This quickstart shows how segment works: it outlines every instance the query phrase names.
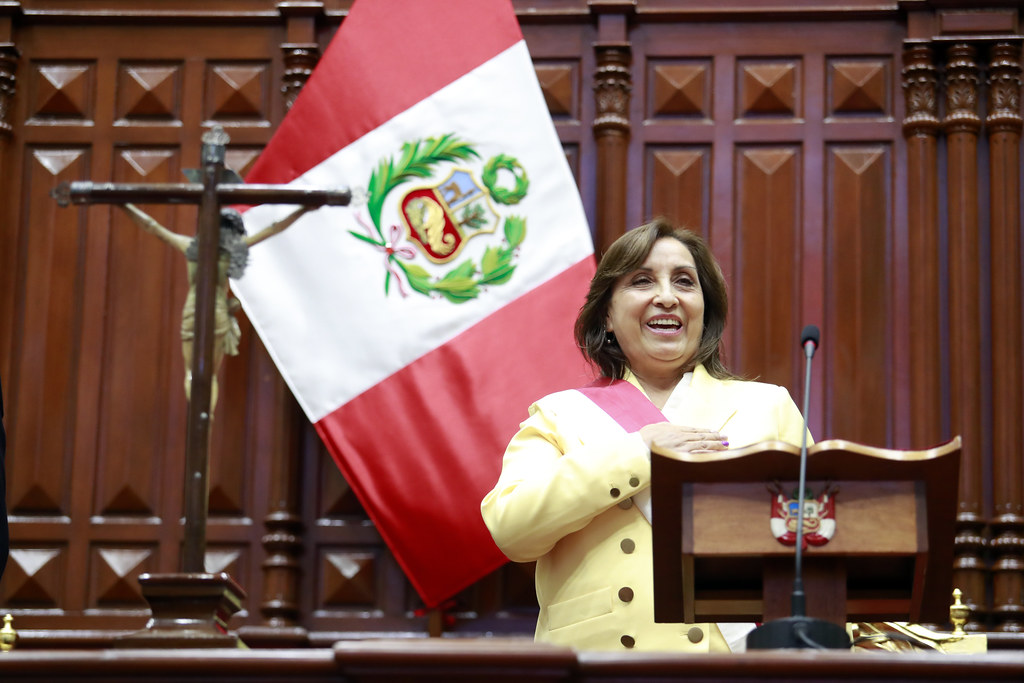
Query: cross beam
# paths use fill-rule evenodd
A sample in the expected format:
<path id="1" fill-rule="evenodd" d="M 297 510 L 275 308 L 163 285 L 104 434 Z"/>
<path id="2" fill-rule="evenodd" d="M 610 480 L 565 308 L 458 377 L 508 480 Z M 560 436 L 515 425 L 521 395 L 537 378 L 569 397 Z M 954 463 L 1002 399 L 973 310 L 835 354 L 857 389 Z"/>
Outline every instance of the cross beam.
<path id="1" fill-rule="evenodd" d="M 73 181 L 60 183 L 51 193 L 61 208 L 74 204 L 113 204 L 136 203 L 177 204 L 201 204 L 205 186 L 199 183 L 178 183 L 156 184 L 134 183 L 98 183 L 86 181 Z M 347 205 L 350 198 L 349 190 L 323 190 L 307 188 L 290 188 L 267 184 L 219 183 L 216 187 L 216 201 L 220 204 L 235 204 L 254 205 L 266 203 L 291 204 L 306 206 Z"/>

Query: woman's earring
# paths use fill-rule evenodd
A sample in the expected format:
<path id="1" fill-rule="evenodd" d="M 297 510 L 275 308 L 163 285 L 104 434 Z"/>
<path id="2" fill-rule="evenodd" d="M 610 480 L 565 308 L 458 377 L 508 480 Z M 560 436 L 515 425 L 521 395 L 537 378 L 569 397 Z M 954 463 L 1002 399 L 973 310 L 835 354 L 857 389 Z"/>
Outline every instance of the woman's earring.
<path id="1" fill-rule="evenodd" d="M 616 344 L 616 338 L 614 332 L 610 331 L 606 331 L 605 342 L 607 344 L 612 345 Z"/>

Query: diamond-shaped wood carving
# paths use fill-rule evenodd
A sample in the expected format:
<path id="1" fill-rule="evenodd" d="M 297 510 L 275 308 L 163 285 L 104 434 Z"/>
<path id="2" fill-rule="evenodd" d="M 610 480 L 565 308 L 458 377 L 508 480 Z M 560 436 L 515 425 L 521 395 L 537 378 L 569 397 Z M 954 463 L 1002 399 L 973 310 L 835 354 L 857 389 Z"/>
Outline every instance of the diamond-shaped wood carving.
<path id="1" fill-rule="evenodd" d="M 12 512 L 27 513 L 61 513 L 61 505 L 58 498 L 61 494 L 59 482 L 34 482 L 25 488 L 18 486 L 18 482 L 13 482 L 11 486 L 11 493 L 8 499 L 9 508 Z"/>
<path id="2" fill-rule="evenodd" d="M 750 149 L 742 151 L 742 158 L 747 161 L 753 164 L 753 166 L 760 170 L 764 177 L 771 177 L 776 175 L 783 166 L 795 158 L 794 151 L 787 149 Z"/>
<path id="3" fill-rule="evenodd" d="M 376 604 L 376 582 L 375 578 L 376 568 L 375 556 L 371 553 L 361 552 L 327 551 L 322 557 L 322 605 L 330 607 L 364 606 Z"/>
<path id="4" fill-rule="evenodd" d="M 663 215 L 673 221 L 693 229 L 707 228 L 707 198 L 709 194 L 709 160 L 710 148 L 689 149 L 659 149 L 654 151 L 649 162 L 651 197 L 651 215 Z"/>
<path id="5" fill-rule="evenodd" d="M 135 178 L 125 178 L 129 182 L 147 181 L 152 182 L 167 182 L 174 174 L 169 167 L 177 157 L 176 151 L 167 149 L 125 149 L 120 152 L 121 159 L 127 164 L 129 176 L 134 174 Z"/>
<path id="6" fill-rule="evenodd" d="M 535 65 L 535 71 L 551 116 L 573 116 L 575 108 L 575 86 L 574 71 L 570 65 Z"/>
<path id="7" fill-rule="evenodd" d="M 838 149 L 833 152 L 835 160 L 840 163 L 851 171 L 853 175 L 859 177 L 864 175 L 870 170 L 877 169 L 880 161 L 884 161 L 885 157 L 884 152 L 881 148 L 869 148 L 865 149 Z"/>
<path id="8" fill-rule="evenodd" d="M 239 576 L 239 570 L 238 564 L 241 557 L 241 550 L 230 548 L 219 548 L 217 549 L 207 549 L 204 558 L 204 565 L 207 572 L 212 573 L 216 573 L 225 572 L 233 576 Z"/>
<path id="9" fill-rule="evenodd" d="M 324 517 L 357 516 L 363 519 L 367 516 L 354 492 L 342 475 L 330 455 L 323 451 L 321 457 L 321 474 L 319 478 L 320 494 L 319 516 Z"/>
<path id="10" fill-rule="evenodd" d="M 797 116 L 797 64 L 793 62 L 744 63 L 741 67 L 740 90 L 740 117 L 761 116 Z"/>
<path id="11" fill-rule="evenodd" d="M 215 482 L 211 482 L 209 492 L 208 509 L 211 514 L 224 515 L 243 515 L 242 502 L 239 497 L 240 492 L 236 490 L 236 486 L 237 482 L 227 482 L 223 484 Z"/>
<path id="12" fill-rule="evenodd" d="M 252 167 L 259 156 L 261 151 L 260 149 L 232 148 L 228 148 L 225 154 L 225 166 L 236 172 L 244 178 Z"/>
<path id="13" fill-rule="evenodd" d="M 34 78 L 34 88 L 35 96 L 32 108 L 32 117 L 53 118 L 90 118 L 92 86 L 94 69 L 92 65 L 76 64 L 39 65 Z"/>
<path id="14" fill-rule="evenodd" d="M 830 65 L 831 91 L 830 112 L 836 114 L 870 114 L 885 115 L 888 109 L 888 70 L 884 61 L 833 61 Z"/>
<path id="15" fill-rule="evenodd" d="M 38 163 L 53 175 L 57 176 L 67 169 L 73 164 L 84 156 L 84 151 L 75 149 L 67 149 L 65 150 L 35 150 L 32 155 Z"/>
<path id="16" fill-rule="evenodd" d="M 148 548 L 95 548 L 93 554 L 93 568 L 91 605 L 96 607 L 133 606 L 145 604 L 138 581 L 138 576 L 153 569 L 153 550 Z"/>
<path id="17" fill-rule="evenodd" d="M 118 117 L 124 119 L 140 118 L 153 119 L 178 119 L 179 86 L 181 68 L 177 65 L 122 65 L 118 77 Z"/>
<path id="18" fill-rule="evenodd" d="M 700 171 L 700 162 L 706 154 L 702 151 L 696 150 L 662 150 L 654 153 L 655 167 L 662 170 L 668 176 L 675 178 L 681 178 L 690 173 Z"/>
<path id="19" fill-rule="evenodd" d="M 209 119 L 250 119 L 254 118 L 265 119 L 267 68 L 264 64 L 228 65 L 210 65 L 207 72 L 209 100 Z"/>
<path id="20" fill-rule="evenodd" d="M 62 549 L 50 548 L 11 548 L 3 579 L 3 603 L 11 607 L 38 608 L 56 607 L 62 597 L 61 592 L 64 553 Z"/>
<path id="21" fill-rule="evenodd" d="M 145 501 L 146 496 L 135 488 L 133 482 L 129 482 L 115 490 L 107 500 L 101 502 L 99 508 L 104 515 L 116 515 L 120 514 L 139 515 L 153 515 L 153 507 Z"/>
<path id="22" fill-rule="evenodd" d="M 655 64 L 651 72 L 653 100 L 651 104 L 650 116 L 696 116 L 709 118 L 708 92 L 708 66 L 704 64 Z"/>

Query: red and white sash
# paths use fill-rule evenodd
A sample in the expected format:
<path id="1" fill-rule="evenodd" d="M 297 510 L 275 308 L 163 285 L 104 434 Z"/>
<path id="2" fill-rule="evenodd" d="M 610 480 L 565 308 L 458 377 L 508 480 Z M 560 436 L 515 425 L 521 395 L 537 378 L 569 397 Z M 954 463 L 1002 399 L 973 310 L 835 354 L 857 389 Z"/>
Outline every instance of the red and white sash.
<path id="1" fill-rule="evenodd" d="M 588 385 L 577 390 L 612 418 L 628 433 L 633 433 L 650 424 L 669 421 L 665 416 L 638 387 L 625 380 L 614 380 L 603 376 Z M 650 488 L 648 487 L 632 497 L 634 503 L 647 520 L 651 522 L 651 499 Z"/>
<path id="2" fill-rule="evenodd" d="M 632 433 L 649 424 L 668 421 L 664 415 L 639 388 L 626 380 L 615 380 L 602 376 L 590 384 L 577 390 L 603 410 L 628 432 Z"/>

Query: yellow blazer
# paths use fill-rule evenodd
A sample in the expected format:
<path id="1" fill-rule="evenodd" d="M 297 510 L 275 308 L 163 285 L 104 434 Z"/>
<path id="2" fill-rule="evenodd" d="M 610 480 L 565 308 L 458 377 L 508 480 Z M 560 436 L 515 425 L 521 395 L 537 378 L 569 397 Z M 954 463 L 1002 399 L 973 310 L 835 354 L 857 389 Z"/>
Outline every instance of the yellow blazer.
<path id="1" fill-rule="evenodd" d="M 536 589 L 540 608 L 535 639 L 587 650 L 728 651 L 728 645 L 714 624 L 656 624 L 653 619 L 653 567 L 650 524 L 630 498 L 650 485 L 650 454 L 639 433 L 627 433 L 607 414 L 579 392 L 572 390 L 548 395 L 535 403 L 505 452 L 500 479 L 480 504 L 483 518 L 499 548 L 514 562 L 536 561 Z M 722 426 L 732 448 L 777 439 L 800 445 L 802 417 L 785 388 L 757 382 L 716 380 L 698 365 L 688 386 L 677 388 L 662 411 L 673 423 L 716 430 Z"/>

